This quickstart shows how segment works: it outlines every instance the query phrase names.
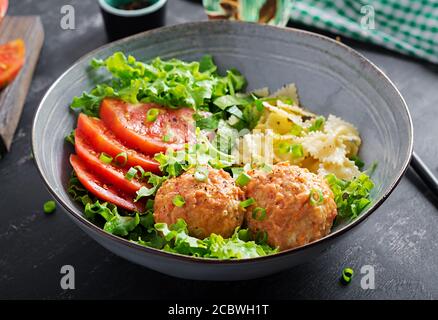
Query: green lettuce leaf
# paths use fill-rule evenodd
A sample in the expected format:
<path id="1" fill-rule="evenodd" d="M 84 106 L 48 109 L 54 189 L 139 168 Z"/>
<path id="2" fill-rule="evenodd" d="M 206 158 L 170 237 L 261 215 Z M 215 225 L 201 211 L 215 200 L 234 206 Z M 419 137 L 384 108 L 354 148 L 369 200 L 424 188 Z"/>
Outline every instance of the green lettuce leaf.
<path id="1" fill-rule="evenodd" d="M 112 77 L 110 82 L 98 85 L 92 90 L 74 98 L 70 107 L 91 116 L 98 116 L 100 103 L 104 97 L 116 97 L 131 103 L 144 102 L 155 102 L 171 108 L 188 107 L 195 109 L 208 109 L 217 98 L 243 90 L 246 84 L 245 78 L 236 70 L 229 70 L 225 76 L 220 76 L 211 56 L 205 56 L 198 62 L 185 62 L 177 59 L 163 60 L 156 58 L 149 63 L 138 62 L 133 56 L 126 56 L 121 52 L 117 52 L 103 61 L 95 59 L 90 63 L 94 69 L 105 68 Z"/>

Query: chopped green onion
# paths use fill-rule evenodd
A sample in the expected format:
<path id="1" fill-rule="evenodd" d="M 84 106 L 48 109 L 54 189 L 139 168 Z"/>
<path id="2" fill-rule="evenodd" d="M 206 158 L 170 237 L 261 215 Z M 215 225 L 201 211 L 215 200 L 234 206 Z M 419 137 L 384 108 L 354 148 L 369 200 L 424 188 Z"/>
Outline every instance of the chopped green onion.
<path id="1" fill-rule="evenodd" d="M 342 272 L 341 281 L 342 284 L 346 285 L 350 283 L 354 274 L 354 270 L 352 268 L 346 267 L 348 268 L 344 268 Z"/>
<path id="2" fill-rule="evenodd" d="M 241 110 L 236 106 L 231 106 L 231 107 L 227 109 L 227 112 L 236 117 L 240 119 L 243 119 L 243 114 Z"/>
<path id="3" fill-rule="evenodd" d="M 126 152 L 122 152 L 118 154 L 117 154 L 114 159 L 116 163 L 120 166 L 125 166 L 127 162 L 128 158 L 128 156 Z"/>
<path id="4" fill-rule="evenodd" d="M 134 167 L 138 172 L 135 174 L 138 174 L 138 178 L 141 179 L 145 176 L 145 170 L 139 165 L 138 165 Z"/>
<path id="5" fill-rule="evenodd" d="M 278 149 L 280 154 L 284 154 L 291 153 L 294 158 L 299 158 L 303 157 L 304 153 L 303 148 L 301 144 L 292 144 L 285 142 L 280 142 L 279 146 L 278 144 Z"/>
<path id="6" fill-rule="evenodd" d="M 136 169 L 133 167 L 131 167 L 126 174 L 125 177 L 127 180 L 131 181 L 137 173 L 137 169 Z"/>
<path id="7" fill-rule="evenodd" d="M 244 168 L 242 167 L 231 167 L 231 171 L 234 179 L 236 179 L 243 171 L 244 173 Z"/>
<path id="8" fill-rule="evenodd" d="M 112 162 L 113 158 L 107 154 L 105 153 L 101 153 L 99 157 L 99 160 L 104 163 L 109 164 Z"/>
<path id="9" fill-rule="evenodd" d="M 148 110 L 146 116 L 148 122 L 154 122 L 157 118 L 159 114 L 159 110 L 155 108 L 152 108 Z"/>
<path id="10" fill-rule="evenodd" d="M 325 122 L 325 121 L 324 117 L 320 116 L 321 117 L 317 117 L 312 125 L 310 126 L 308 131 L 311 132 L 317 131 L 321 130 Z"/>
<path id="11" fill-rule="evenodd" d="M 309 201 L 312 206 L 316 206 L 322 204 L 324 200 L 323 194 L 321 190 L 316 189 L 312 189 L 310 192 L 310 196 Z"/>
<path id="12" fill-rule="evenodd" d="M 350 160 L 353 161 L 360 171 L 364 166 L 366 164 L 356 155 L 354 155 L 350 157 Z"/>
<path id="13" fill-rule="evenodd" d="M 256 100 L 255 101 L 255 105 L 258 112 L 263 112 L 265 108 L 262 101 L 258 99 Z"/>
<path id="14" fill-rule="evenodd" d="M 301 136 L 303 131 L 303 127 L 300 126 L 300 125 L 293 123 L 292 126 L 290 133 L 291 134 L 295 136 Z"/>
<path id="15" fill-rule="evenodd" d="M 165 142 L 170 142 L 170 141 L 173 136 L 172 132 L 168 132 L 170 133 L 165 134 L 162 139 L 164 143 Z"/>
<path id="16" fill-rule="evenodd" d="M 235 116 L 236 115 L 231 115 L 227 121 L 228 124 L 232 126 L 237 125 L 235 124 L 239 123 L 240 119 Z"/>
<path id="17" fill-rule="evenodd" d="M 259 221 L 263 221 L 266 217 L 266 210 L 265 208 L 257 207 L 253 210 L 252 217 L 252 218 Z"/>
<path id="18" fill-rule="evenodd" d="M 196 180 L 200 182 L 204 182 L 208 180 L 208 168 L 197 168 L 197 170 L 195 172 L 194 177 Z"/>
<path id="19" fill-rule="evenodd" d="M 290 152 L 291 148 L 291 147 L 290 143 L 284 142 L 285 141 L 281 142 L 280 142 L 278 146 L 278 150 L 280 154 L 286 154 Z"/>
<path id="20" fill-rule="evenodd" d="M 304 154 L 303 148 L 301 144 L 293 144 L 291 147 L 291 152 L 293 157 L 296 158 L 301 158 L 305 155 Z"/>
<path id="21" fill-rule="evenodd" d="M 253 198 L 249 198 L 245 200 L 240 202 L 240 206 L 243 208 L 249 207 L 251 205 L 255 203 L 255 200 Z"/>
<path id="22" fill-rule="evenodd" d="M 56 205 L 55 201 L 51 200 L 44 203 L 43 208 L 44 213 L 48 214 L 53 213 L 56 209 Z"/>
<path id="23" fill-rule="evenodd" d="M 180 195 L 176 195 L 173 199 L 172 201 L 175 206 L 180 207 L 184 206 L 185 202 L 184 198 Z"/>
<path id="24" fill-rule="evenodd" d="M 237 185 L 242 187 L 247 185 L 250 181 L 251 180 L 251 176 L 244 172 L 243 172 L 237 177 L 236 182 Z"/>

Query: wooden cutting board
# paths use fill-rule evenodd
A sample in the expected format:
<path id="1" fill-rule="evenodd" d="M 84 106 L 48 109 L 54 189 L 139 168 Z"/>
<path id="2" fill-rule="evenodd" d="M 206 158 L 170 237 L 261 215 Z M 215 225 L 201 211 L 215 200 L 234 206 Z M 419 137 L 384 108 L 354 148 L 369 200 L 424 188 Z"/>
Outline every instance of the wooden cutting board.
<path id="1" fill-rule="evenodd" d="M 28 91 L 44 40 L 44 32 L 40 17 L 36 16 L 6 16 L 0 25 L 0 44 L 19 38 L 24 40 L 26 47 L 26 57 L 25 64 L 16 78 L 5 88 L 0 90 L 0 156 L 10 150 L 14 134 L 18 124 L 21 115 Z"/>

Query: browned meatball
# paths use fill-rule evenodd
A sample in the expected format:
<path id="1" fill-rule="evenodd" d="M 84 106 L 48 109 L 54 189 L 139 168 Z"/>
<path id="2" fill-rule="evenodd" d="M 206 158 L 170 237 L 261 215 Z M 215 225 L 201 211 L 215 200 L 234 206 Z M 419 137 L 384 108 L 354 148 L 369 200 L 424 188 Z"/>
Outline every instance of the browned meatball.
<path id="1" fill-rule="evenodd" d="M 252 178 L 246 187 L 246 196 L 254 198 L 256 203 L 247 208 L 246 219 L 249 228 L 255 235 L 259 232 L 266 232 L 268 244 L 283 250 L 300 246 L 316 240 L 328 234 L 337 213 L 337 209 L 332 191 L 323 178 L 310 172 L 306 169 L 284 163 L 280 163 L 273 166 L 273 170 L 269 172 L 258 170 L 252 170 L 248 173 Z M 315 201 L 310 200 L 312 194 Z M 255 209 L 258 207 L 263 209 Z"/>
<path id="2" fill-rule="evenodd" d="M 173 224 L 180 218 L 184 219 L 188 226 L 189 234 L 201 239 L 207 237 L 212 233 L 218 234 L 226 238 L 230 237 L 233 233 L 236 227 L 241 226 L 244 218 L 244 210 L 239 206 L 244 194 L 242 190 L 235 185 L 234 180 L 226 171 L 209 168 L 208 180 L 204 182 L 197 181 L 194 176 L 194 170 L 190 170 L 178 177 L 167 180 L 158 190 L 154 203 L 154 218 L 157 223 L 162 223 Z M 183 206 L 179 207 L 174 205 L 173 200 L 178 195 L 182 196 L 185 202 Z"/>

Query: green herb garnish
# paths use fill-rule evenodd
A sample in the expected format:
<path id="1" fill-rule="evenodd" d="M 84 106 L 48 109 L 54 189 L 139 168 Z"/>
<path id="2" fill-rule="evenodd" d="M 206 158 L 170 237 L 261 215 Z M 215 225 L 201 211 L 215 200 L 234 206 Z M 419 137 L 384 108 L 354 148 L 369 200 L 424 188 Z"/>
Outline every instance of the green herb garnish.
<path id="1" fill-rule="evenodd" d="M 135 177 L 138 171 L 133 167 L 131 167 L 125 175 L 125 178 L 130 181 Z"/>
<path id="2" fill-rule="evenodd" d="M 363 173 L 350 181 L 343 180 L 338 178 L 333 174 L 326 175 L 326 180 L 334 194 L 335 200 L 338 210 L 338 215 L 336 219 L 354 219 L 371 203 L 370 196 L 370 191 L 374 188 L 374 184 L 370 177 L 367 174 Z"/>
<path id="3" fill-rule="evenodd" d="M 44 213 L 48 214 L 53 213 L 56 209 L 56 205 L 55 201 L 51 200 L 44 203 L 43 208 Z"/>
<path id="4" fill-rule="evenodd" d="M 240 202 L 239 204 L 242 208 L 246 208 L 250 206 L 255 203 L 255 202 L 254 198 L 250 197 L 252 198 L 249 198 L 245 200 Z"/>
<path id="5" fill-rule="evenodd" d="M 157 118 L 159 114 L 159 109 L 153 108 L 152 108 L 148 110 L 146 116 L 146 120 L 149 122 L 154 122 Z"/>
<path id="6" fill-rule="evenodd" d="M 111 164 L 111 163 L 113 160 L 113 158 L 107 154 L 105 153 L 101 153 L 99 157 L 99 160 L 104 163 L 107 164 Z"/>
<path id="7" fill-rule="evenodd" d="M 184 198 L 180 195 L 176 195 L 172 200 L 172 202 L 175 206 L 179 207 L 183 207 L 185 203 L 185 202 Z"/>

